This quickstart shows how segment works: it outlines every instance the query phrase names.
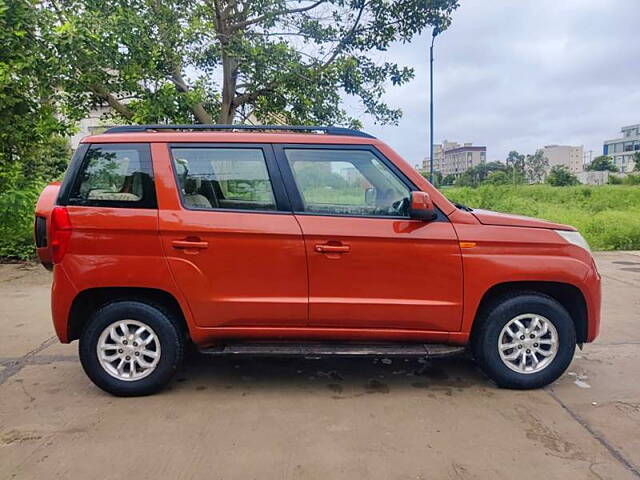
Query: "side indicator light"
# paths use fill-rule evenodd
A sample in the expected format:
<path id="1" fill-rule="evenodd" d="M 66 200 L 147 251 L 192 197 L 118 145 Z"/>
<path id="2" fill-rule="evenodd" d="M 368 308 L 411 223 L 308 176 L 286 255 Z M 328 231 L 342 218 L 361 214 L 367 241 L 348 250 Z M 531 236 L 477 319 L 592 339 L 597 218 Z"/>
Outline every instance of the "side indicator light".
<path id="1" fill-rule="evenodd" d="M 459 244 L 460 248 L 467 249 L 476 247 L 476 242 L 459 242 Z"/>

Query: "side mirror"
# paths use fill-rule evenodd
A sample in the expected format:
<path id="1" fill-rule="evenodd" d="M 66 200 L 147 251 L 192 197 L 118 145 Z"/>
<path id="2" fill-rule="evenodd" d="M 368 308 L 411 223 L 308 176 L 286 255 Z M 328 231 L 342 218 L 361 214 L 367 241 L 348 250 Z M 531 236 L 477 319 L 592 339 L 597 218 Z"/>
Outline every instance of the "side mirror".
<path id="1" fill-rule="evenodd" d="M 376 205 L 377 196 L 377 192 L 376 188 L 370 187 L 365 190 L 365 205 L 371 206 Z"/>
<path id="2" fill-rule="evenodd" d="M 426 221 L 435 219 L 437 215 L 434 205 L 428 193 L 420 191 L 414 191 L 410 193 L 409 212 L 409 217 L 413 219 L 422 220 Z"/>

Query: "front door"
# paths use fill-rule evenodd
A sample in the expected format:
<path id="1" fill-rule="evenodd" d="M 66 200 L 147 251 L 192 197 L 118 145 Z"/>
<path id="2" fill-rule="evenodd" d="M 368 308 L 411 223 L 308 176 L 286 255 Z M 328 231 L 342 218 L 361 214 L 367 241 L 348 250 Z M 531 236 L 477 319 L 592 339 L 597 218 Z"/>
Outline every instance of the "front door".
<path id="1" fill-rule="evenodd" d="M 296 214 L 304 235 L 309 269 L 309 307 L 310 325 L 315 327 L 423 330 L 445 332 L 459 330 L 462 311 L 462 267 L 458 241 L 454 229 L 442 213 L 435 221 L 425 222 L 408 218 L 406 200 L 414 187 L 398 169 L 371 147 L 316 146 L 291 146 L 278 147 L 280 165 L 285 176 Z"/>
<path id="2" fill-rule="evenodd" d="M 204 327 L 303 327 L 308 322 L 308 287 L 304 244 L 300 228 L 289 207 L 270 146 L 256 145 L 185 144 L 169 145 L 169 152 L 159 152 L 167 158 L 156 167 L 168 169 L 162 177 L 176 180 L 159 186 L 159 229 L 165 253 L 175 280 L 187 300 L 197 324 Z"/>

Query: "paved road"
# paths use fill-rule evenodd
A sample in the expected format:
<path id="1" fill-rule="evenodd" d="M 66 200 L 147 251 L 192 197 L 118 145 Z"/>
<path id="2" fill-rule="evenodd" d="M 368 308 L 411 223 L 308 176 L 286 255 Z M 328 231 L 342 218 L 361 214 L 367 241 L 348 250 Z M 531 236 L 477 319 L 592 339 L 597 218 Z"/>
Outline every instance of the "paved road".
<path id="1" fill-rule="evenodd" d="M 233 360 L 193 357 L 166 392 L 151 397 L 122 400 L 103 393 L 87 380 L 77 360 L 76 345 L 59 345 L 54 338 L 48 314 L 50 275 L 39 267 L 0 265 L 0 478 L 201 479 L 474 479 L 499 478 L 540 479 L 640 479 L 640 253 L 609 253 L 596 256 L 604 279 L 603 329 L 599 340 L 578 353 L 567 373 L 548 389 L 520 392 L 497 389 L 467 359 L 422 363 L 415 360 L 299 360 L 283 359 Z"/>

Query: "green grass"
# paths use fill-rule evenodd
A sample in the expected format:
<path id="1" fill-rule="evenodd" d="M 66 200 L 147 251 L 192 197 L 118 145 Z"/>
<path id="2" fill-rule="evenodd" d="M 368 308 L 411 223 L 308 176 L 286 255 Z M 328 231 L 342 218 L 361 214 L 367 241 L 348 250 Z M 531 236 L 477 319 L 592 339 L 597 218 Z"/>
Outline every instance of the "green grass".
<path id="1" fill-rule="evenodd" d="M 487 186 L 476 188 L 446 188 L 441 190 L 449 199 L 472 207 L 536 217 L 560 223 L 572 225 L 580 231 L 594 250 L 629 250 L 640 249 L 640 187 L 620 185 L 556 187 L 545 185 L 501 186 Z"/>

